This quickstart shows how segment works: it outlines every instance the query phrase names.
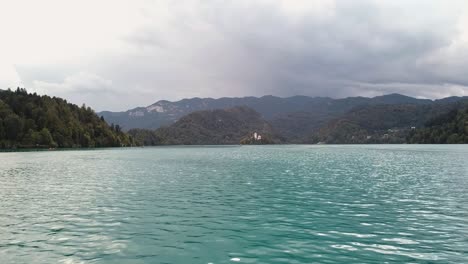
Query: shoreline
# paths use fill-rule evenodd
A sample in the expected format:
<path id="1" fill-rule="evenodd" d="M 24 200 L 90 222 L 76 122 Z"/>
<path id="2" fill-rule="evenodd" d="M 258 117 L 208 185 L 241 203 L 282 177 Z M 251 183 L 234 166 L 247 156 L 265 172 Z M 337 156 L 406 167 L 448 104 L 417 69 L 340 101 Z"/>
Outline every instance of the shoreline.
<path id="1" fill-rule="evenodd" d="M 263 144 L 253 145 L 231 144 L 217 144 L 195 145 L 164 145 L 144 146 L 122 147 L 105 147 L 83 148 L 55 148 L 51 149 L 45 148 L 27 148 L 5 149 L 0 149 L 0 153 L 14 153 L 29 152 L 68 151 L 84 151 L 105 150 L 128 149 L 155 148 L 184 148 L 191 147 L 196 148 L 203 147 L 207 148 L 226 147 L 238 147 L 261 146 L 322 146 L 320 147 L 329 146 L 397 146 L 401 145 L 428 146 L 432 145 L 435 146 L 449 146 L 451 145 L 468 146 L 468 144 L 410 144 L 406 143 L 386 144 L 297 144 L 291 143 L 293 144 Z"/>

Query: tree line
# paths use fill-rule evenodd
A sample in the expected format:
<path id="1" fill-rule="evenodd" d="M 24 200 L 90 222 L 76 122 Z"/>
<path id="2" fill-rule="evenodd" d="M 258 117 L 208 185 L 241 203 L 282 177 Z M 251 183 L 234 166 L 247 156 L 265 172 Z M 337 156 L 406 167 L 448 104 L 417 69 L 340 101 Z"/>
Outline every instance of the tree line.
<path id="1" fill-rule="evenodd" d="M 433 118 L 426 123 L 424 128 L 417 129 L 411 132 L 407 139 L 408 143 L 435 144 L 464 144 L 468 143 L 468 107 L 464 107 L 460 108 L 454 109 L 445 114 Z"/>
<path id="2" fill-rule="evenodd" d="M 80 107 L 70 103 L 63 99 L 44 95 L 41 96 L 35 93 L 28 93 L 26 89 L 22 88 L 18 88 L 14 91 L 10 90 L 0 90 L 0 148 L 69 148 L 110 147 L 131 146 L 135 143 L 132 137 L 123 132 L 119 125 L 108 125 L 103 118 L 98 116 L 91 108 L 84 105 Z"/>

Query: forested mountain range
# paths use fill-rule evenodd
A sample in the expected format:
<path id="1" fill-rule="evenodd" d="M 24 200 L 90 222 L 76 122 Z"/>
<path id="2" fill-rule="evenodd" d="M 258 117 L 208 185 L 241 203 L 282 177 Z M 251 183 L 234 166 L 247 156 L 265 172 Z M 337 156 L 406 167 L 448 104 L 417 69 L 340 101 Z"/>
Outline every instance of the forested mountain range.
<path id="1" fill-rule="evenodd" d="M 343 115 L 327 122 L 320 127 L 309 132 L 303 132 L 303 138 L 288 138 L 283 135 L 251 108 L 239 107 L 228 109 L 197 111 L 182 118 L 174 124 L 154 130 L 142 129 L 132 129 L 128 132 L 139 142 L 144 145 L 215 144 L 237 144 L 241 143 L 254 144 L 280 144 L 284 143 L 313 144 L 321 143 L 328 144 L 373 144 L 418 143 L 468 143 L 468 127 L 467 102 L 457 102 L 428 105 L 375 105 L 359 107 L 350 111 Z M 256 141 L 251 138 L 254 131 L 263 135 L 263 141 Z"/>
<path id="2" fill-rule="evenodd" d="M 155 103 L 147 107 L 139 107 L 123 112 L 113 112 L 105 111 L 97 113 L 102 116 L 110 123 L 119 124 L 125 131 L 134 128 L 141 128 L 154 129 L 172 124 L 183 116 L 196 111 L 232 108 L 236 106 L 246 106 L 258 112 L 266 120 L 271 121 L 272 124 L 277 123 L 286 124 L 287 128 L 297 123 L 302 123 L 309 127 L 315 127 L 326 121 L 338 116 L 358 106 L 368 105 L 389 104 L 422 104 L 443 103 L 448 100 L 458 101 L 462 98 L 455 97 L 432 101 L 427 99 L 419 99 L 397 94 L 388 94 L 390 95 L 379 96 L 371 98 L 361 97 L 351 97 L 340 99 L 334 99 L 326 97 L 318 97 L 296 96 L 285 98 L 270 96 L 257 97 L 225 98 L 214 99 L 210 98 L 197 98 L 185 99 L 173 102 L 163 100 Z"/>
<path id="3" fill-rule="evenodd" d="M 159 101 L 147 107 L 140 107 L 123 112 L 112 112 L 106 111 L 98 113 L 110 123 L 119 124 L 125 131 L 135 128 L 155 129 L 164 126 L 171 125 L 183 116 L 196 111 L 232 108 L 236 106 L 246 106 L 256 111 L 276 129 L 282 135 L 296 142 L 303 141 L 304 133 L 320 127 L 329 121 L 339 117 L 359 106 L 384 105 L 400 104 L 415 105 L 447 104 L 467 99 L 468 97 L 450 97 L 437 100 L 419 99 L 399 94 L 390 94 L 371 98 L 363 97 L 351 97 L 340 99 L 335 99 L 324 97 L 295 96 L 286 98 L 272 96 L 211 99 L 213 98 L 197 98 L 185 99 L 175 102 Z"/>
<path id="4" fill-rule="evenodd" d="M 261 118 L 261 115 L 254 110 L 244 106 L 240 106 L 226 109 L 222 109 L 198 111 L 186 115 L 170 126 L 159 128 L 153 131 L 144 129 L 130 129 L 129 134 L 146 145 L 177 145 L 181 144 L 188 145 L 207 145 L 230 144 L 239 144 L 241 141 L 247 144 L 256 143 L 262 144 L 273 143 L 281 143 L 280 138 L 276 137 L 273 129 L 270 124 Z M 258 140 L 249 140 L 255 132 L 262 138 Z"/>
<path id="5" fill-rule="evenodd" d="M 63 148 L 86 147 L 112 147 L 129 146 L 135 143 L 128 134 L 122 132 L 119 125 L 109 125 L 90 108 L 83 105 L 81 107 L 69 103 L 64 99 L 28 93 L 25 89 L 18 88 L 16 91 L 6 90 L 0 90 L 0 148 L 53 148 L 58 147 Z"/>
<path id="6" fill-rule="evenodd" d="M 448 112 L 430 119 L 425 125 L 424 127 L 411 131 L 407 139 L 408 143 L 438 144 L 468 144 L 468 106 L 456 108 Z"/>
<path id="7" fill-rule="evenodd" d="M 338 99 L 299 96 L 284 98 L 270 96 L 237 98 L 205 99 L 187 99 L 176 102 L 161 101 L 145 109 L 142 115 L 133 110 L 124 114 L 124 121 L 130 119 L 138 121 L 133 124 L 147 120 L 153 120 L 152 125 L 147 125 L 124 132 L 120 123 L 114 124 L 108 114 L 100 117 L 89 107 L 71 104 L 63 99 L 29 93 L 24 89 L 12 90 L 0 90 L 0 148 L 39 148 L 108 147 L 137 145 L 218 144 L 325 143 L 329 144 L 370 143 L 467 143 L 468 131 L 467 108 L 468 97 L 451 97 L 434 101 L 395 94 L 371 98 L 357 97 Z M 144 127 L 156 125 L 158 129 L 148 129 Z M 254 133 L 261 135 L 261 139 L 255 137 Z"/>
<path id="8" fill-rule="evenodd" d="M 352 97 L 341 99 L 299 96 L 282 98 L 272 96 L 236 98 L 206 99 L 186 99 L 176 102 L 160 101 L 146 108 L 141 108 L 118 114 L 113 114 L 120 116 L 121 126 L 125 126 L 127 120 L 132 120 L 131 125 L 152 120 L 139 128 L 143 128 L 162 125 L 166 131 L 180 131 L 180 127 L 175 129 L 180 123 L 176 120 L 183 119 L 184 113 L 194 113 L 210 115 L 210 111 L 194 109 L 224 109 L 233 105 L 239 104 L 258 112 L 261 122 L 267 123 L 271 129 L 270 134 L 279 141 L 285 143 L 404 143 L 411 129 L 423 127 L 428 120 L 458 107 L 462 102 L 467 101 L 468 97 L 450 97 L 437 100 L 419 99 L 397 94 L 391 94 L 372 98 L 358 97 Z M 157 138 L 153 133 L 140 131 L 140 137 L 145 133 L 152 136 L 145 138 L 154 143 L 161 139 L 161 133 Z M 103 115 L 108 119 L 114 120 L 118 124 L 119 119 L 113 119 L 109 116 Z M 199 130 L 193 126 L 193 135 Z M 191 116 L 192 121 L 198 120 Z M 210 121 L 204 120 L 205 124 Z"/>
<path id="9" fill-rule="evenodd" d="M 367 105 L 355 108 L 339 117 L 328 121 L 316 129 L 300 132 L 303 136 L 299 138 L 288 138 L 252 109 L 245 107 L 238 107 L 222 110 L 213 110 L 197 111 L 181 118 L 181 119 L 172 125 L 154 130 L 140 129 L 133 129 L 128 132 L 139 141 L 146 145 L 211 144 L 236 144 L 240 143 L 255 144 L 287 143 L 312 144 L 322 143 L 327 144 L 370 144 L 407 143 L 465 143 L 468 138 L 468 122 L 466 113 L 467 101 L 446 103 L 426 104 Z M 263 141 L 254 141 L 251 136 L 255 131 L 264 136 Z"/>
<path id="10" fill-rule="evenodd" d="M 420 105 L 408 104 L 386 105 L 373 105 L 357 107 L 339 117 L 329 121 L 311 134 L 304 142 L 309 143 L 332 143 L 336 144 L 347 143 L 363 144 L 368 143 L 407 143 L 407 137 L 411 131 L 422 129 L 430 120 L 434 118 L 463 107 L 465 104 L 463 100 L 458 102 L 426 104 Z"/>

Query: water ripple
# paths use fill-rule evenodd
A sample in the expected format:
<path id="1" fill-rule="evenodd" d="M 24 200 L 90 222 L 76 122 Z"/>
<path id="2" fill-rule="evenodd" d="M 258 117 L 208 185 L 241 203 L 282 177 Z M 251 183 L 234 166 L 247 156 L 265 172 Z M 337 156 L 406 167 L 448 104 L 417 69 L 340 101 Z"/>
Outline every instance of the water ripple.
<path id="1" fill-rule="evenodd" d="M 278 146 L 145 148 L 139 149 L 29 153 L 0 153 L 0 263 L 64 263 L 68 264 L 109 263 L 318 263 L 381 263 L 385 262 L 432 263 L 468 263 L 468 149 L 464 146 Z"/>

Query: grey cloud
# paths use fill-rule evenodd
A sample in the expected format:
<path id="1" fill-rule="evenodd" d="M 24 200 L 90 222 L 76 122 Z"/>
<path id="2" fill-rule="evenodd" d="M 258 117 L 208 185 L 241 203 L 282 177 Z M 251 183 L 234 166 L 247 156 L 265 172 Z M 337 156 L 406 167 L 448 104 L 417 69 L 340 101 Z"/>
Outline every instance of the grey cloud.
<path id="1" fill-rule="evenodd" d="M 360 95 L 373 95 L 395 92 L 422 97 L 432 97 L 468 94 L 468 59 L 468 45 L 460 45 L 451 51 L 447 51 L 459 35 L 457 5 L 464 2 L 453 1 L 446 15 L 434 16 L 437 8 L 444 5 L 445 1 L 433 1 L 432 5 L 424 5 L 428 1 L 412 1 L 413 7 L 401 0 L 399 6 L 388 6 L 385 1 L 343 1 L 336 1 L 331 14 L 304 13 L 300 15 L 289 14 L 273 1 L 231 1 L 201 1 L 195 4 L 189 1 L 169 1 L 167 8 L 170 15 L 163 24 L 152 12 L 146 12 L 150 22 L 124 39 L 129 51 L 120 53 L 96 56 L 88 69 L 90 73 L 111 79 L 113 91 L 127 94 L 127 100 L 138 105 L 149 104 L 159 99 L 176 99 L 195 96 L 239 96 L 272 94 L 281 96 L 302 95 L 337 97 Z M 119 107 L 118 102 L 95 102 L 98 109 Z"/>
<path id="2" fill-rule="evenodd" d="M 419 28 L 396 28 L 391 26 L 394 21 L 386 20 L 381 7 L 373 2 L 362 1 L 358 4 L 338 1 L 335 17 L 318 20 L 314 17 L 305 17 L 299 22 L 292 20 L 274 8 L 266 9 L 244 9 L 236 8 L 236 4 L 217 6 L 212 1 L 208 5 L 219 12 L 206 12 L 201 11 L 194 24 L 206 23 L 213 29 L 208 36 L 200 32 L 199 39 L 189 39 L 190 35 L 197 32 L 197 28 L 190 28 L 190 21 L 182 20 L 175 30 L 185 29 L 190 32 L 186 43 L 168 43 L 162 47 L 181 46 L 190 51 L 193 59 L 190 63 L 198 68 L 203 64 L 205 71 L 215 76 L 222 76 L 226 82 L 240 85 L 239 89 L 254 89 L 261 94 L 270 91 L 287 95 L 291 89 L 303 94 L 322 95 L 336 95 L 336 90 L 345 89 L 343 83 L 361 82 L 379 84 L 391 83 L 426 84 L 458 83 L 465 86 L 467 82 L 462 77 L 463 83 L 449 75 L 434 74 L 432 65 L 421 64 L 421 60 L 426 56 L 449 45 L 457 31 L 453 22 L 434 29 L 430 23 Z M 147 41 L 153 34 L 157 38 L 162 37 L 148 29 Z M 219 39 L 203 42 L 216 33 Z M 399 14 L 395 13 L 391 18 L 399 20 Z M 178 38 L 173 41 L 184 41 Z M 346 94 L 346 90 L 339 93 Z"/>

